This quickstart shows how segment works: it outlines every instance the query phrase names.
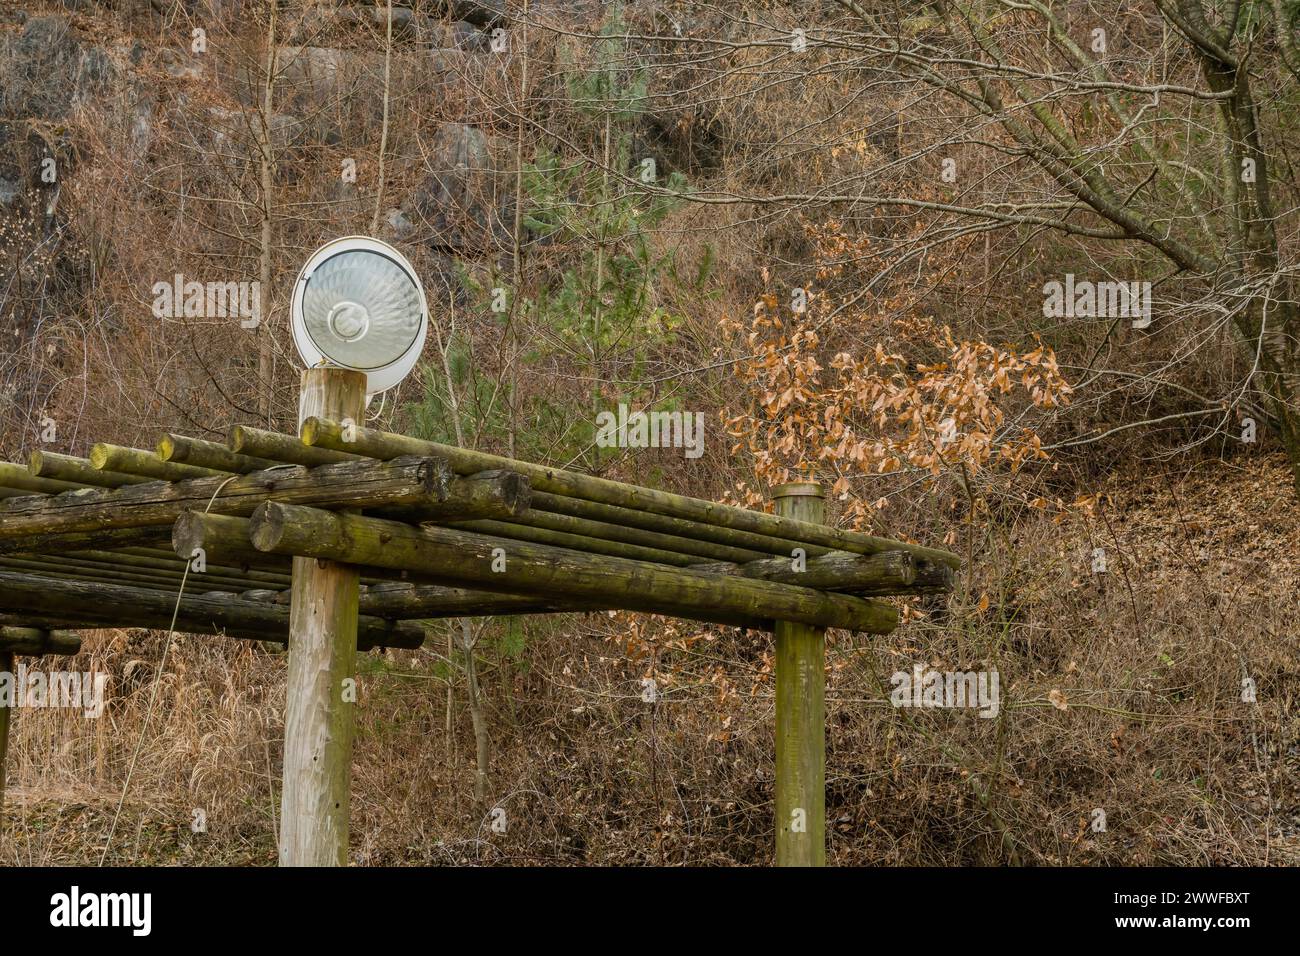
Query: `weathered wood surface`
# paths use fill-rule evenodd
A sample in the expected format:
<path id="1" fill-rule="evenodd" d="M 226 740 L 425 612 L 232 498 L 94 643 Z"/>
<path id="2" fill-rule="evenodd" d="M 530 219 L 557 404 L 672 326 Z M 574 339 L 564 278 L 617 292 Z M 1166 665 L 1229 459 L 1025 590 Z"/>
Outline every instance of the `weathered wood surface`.
<path id="1" fill-rule="evenodd" d="M 229 434 L 228 444 L 231 451 L 240 454 L 296 464 L 310 467 L 359 460 L 362 456 L 306 445 L 298 437 L 241 425 L 232 427 Z"/>
<path id="2" fill-rule="evenodd" d="M 183 463 L 229 473 L 245 474 L 274 467 L 285 462 L 250 456 L 237 453 L 218 443 L 196 439 L 168 432 L 159 440 L 156 451 L 157 456 L 162 462 Z"/>
<path id="3" fill-rule="evenodd" d="M 183 570 L 186 563 L 180 556 L 164 551 L 137 553 L 135 548 L 116 552 L 92 550 L 69 552 L 62 556 L 95 561 L 114 563 L 128 570 L 152 570 L 168 572 L 178 572 Z M 281 570 L 271 570 L 277 565 L 274 560 L 268 560 L 268 556 L 254 551 L 249 541 L 245 553 L 254 555 L 257 565 L 242 563 L 228 565 L 207 561 L 207 572 L 232 579 L 244 579 L 270 586 L 288 588 L 290 581 L 290 562 L 284 561 Z"/>
<path id="4" fill-rule="evenodd" d="M 752 578 L 800 585 L 805 587 L 875 596 L 922 593 L 951 590 L 953 572 L 946 566 L 918 559 L 908 552 L 896 551 L 868 556 L 837 552 L 806 560 L 801 571 L 799 561 L 788 558 L 773 558 L 739 564 L 727 563 L 693 564 L 692 569 L 714 573 L 739 575 Z"/>
<path id="5" fill-rule="evenodd" d="M 347 864 L 350 823 L 351 754 L 355 719 L 355 692 L 349 697 L 347 685 L 355 683 L 355 658 L 359 613 L 359 570 L 353 565 L 294 556 L 292 574 L 289 657 L 287 673 L 279 853 L 280 866 L 342 866 Z M 299 421 L 316 413 L 355 420 L 363 418 L 366 374 L 329 367 L 304 370 L 301 381 Z M 352 470 L 358 463 L 348 462 L 323 468 Z"/>
<path id="6" fill-rule="evenodd" d="M 172 571 L 132 568 L 116 564 L 54 555 L 35 556 L 0 556 L 0 567 L 23 571 L 112 583 L 117 582 L 166 591 L 176 592 L 181 582 L 183 569 Z M 240 577 L 231 577 L 215 573 L 201 575 L 191 572 L 190 581 L 207 589 L 245 590 L 263 583 Z"/>
<path id="7" fill-rule="evenodd" d="M 69 550 L 110 549 L 159 545 L 168 542 L 170 535 L 170 528 L 163 525 L 143 527 L 98 528 L 87 531 L 32 532 L 10 535 L 6 526 L 8 519 L 0 512 L 0 554 L 39 553 Z M 7 499 L 4 503 L 29 499 Z"/>
<path id="8" fill-rule="evenodd" d="M 960 558 L 949 552 L 829 527 L 784 516 L 774 515 L 557 469 L 356 426 L 346 431 L 338 421 L 312 416 L 301 423 L 300 434 L 304 444 L 385 459 L 411 454 L 427 454 L 443 456 L 457 473 L 466 474 L 488 469 L 506 469 L 526 476 L 537 491 L 593 501 L 731 529 L 771 536 L 797 544 L 804 543 L 862 554 L 900 550 L 956 568 L 960 566 Z"/>
<path id="9" fill-rule="evenodd" d="M 706 611 L 743 615 L 754 620 L 782 619 L 872 633 L 889 633 L 898 623 L 897 609 L 870 600 L 795 586 L 670 567 L 473 534 L 446 527 L 428 526 L 418 529 L 396 522 L 269 502 L 252 515 L 251 539 L 259 550 L 407 569 L 439 578 L 443 582 L 550 598 L 559 595 L 602 602 L 628 610 L 692 617 Z M 505 572 L 493 571 L 493 564 L 504 556 Z"/>
<path id="10" fill-rule="evenodd" d="M 532 508 L 509 521 L 514 527 L 499 527 L 494 530 L 480 529 L 487 533 L 513 538 L 518 533 L 522 539 L 549 543 L 546 535 L 530 536 L 525 532 L 516 532 L 516 527 L 525 527 L 564 535 L 565 546 L 591 551 L 685 566 L 707 557 L 727 561 L 749 561 L 765 557 L 765 553 L 690 538 Z M 649 552 L 655 552 L 668 557 L 656 558 L 645 556 Z M 624 545 L 637 549 L 640 553 L 611 546 Z M 450 521 L 453 526 L 473 527 Z"/>
<path id="11" fill-rule="evenodd" d="M 673 566 L 685 566 L 694 563 L 694 557 L 660 549 L 544 528 L 528 524 L 489 520 L 451 522 L 447 527 L 503 539 L 547 545 L 595 554 L 612 556 Z"/>
<path id="12" fill-rule="evenodd" d="M 209 566 L 226 567 L 279 567 L 278 562 L 286 569 L 291 569 L 292 556 L 270 554 L 256 550 L 251 542 L 249 518 L 187 511 L 178 517 L 171 530 L 172 549 L 177 559 L 190 559 L 196 548 L 202 548 Z M 362 584 L 401 582 L 435 584 L 428 576 L 416 574 L 406 570 L 358 565 Z M 264 583 L 287 588 L 290 582 L 290 575 L 273 574 L 264 579 Z M 244 573 L 244 577 L 253 579 L 253 573 Z"/>
<path id="13" fill-rule="evenodd" d="M 541 600 L 534 596 L 505 594 L 488 591 L 437 585 L 391 583 L 365 588 L 360 595 L 361 612 L 394 619 L 416 619 L 473 616 L 562 613 L 571 612 L 586 613 L 604 609 L 590 603 Z"/>
<path id="14" fill-rule="evenodd" d="M 724 527 L 704 524 L 697 521 L 541 491 L 533 487 L 533 508 L 558 514 L 600 521 L 620 527 L 642 529 L 689 539 L 701 544 L 710 544 L 730 550 L 729 554 L 717 553 L 706 555 L 717 560 L 736 561 L 750 560 L 769 555 L 788 555 L 796 544 L 782 538 Z M 810 557 L 830 553 L 834 550 L 805 542 L 804 547 Z M 706 556 L 705 551 L 693 552 Z"/>
<path id="15" fill-rule="evenodd" d="M 171 525 L 183 510 L 209 510 L 220 514 L 249 515 L 264 500 L 338 507 L 403 507 L 436 510 L 447 498 L 452 476 L 444 460 L 408 457 L 383 463 L 362 460 L 308 469 L 297 465 L 240 476 L 220 475 L 171 483 L 153 482 L 114 489 L 85 488 L 43 497 L 14 498 L 0 501 L 0 542 L 25 536 L 99 532 L 120 528 Z"/>
<path id="16" fill-rule="evenodd" d="M 94 467 L 104 470 L 140 476 L 163 481 L 179 481 L 209 477 L 221 477 L 223 472 L 181 463 L 163 461 L 154 452 L 103 443 L 92 446 L 89 458 Z"/>
<path id="17" fill-rule="evenodd" d="M 130 484 L 143 484 L 157 479 L 98 469 L 88 460 L 40 450 L 31 452 L 28 469 L 30 474 L 35 477 L 64 481 L 76 485 L 114 488 Z"/>
<path id="18" fill-rule="evenodd" d="M 9 462 L 0 462 L 0 486 L 15 492 L 21 492 L 27 495 L 54 494 L 76 489 L 79 485 L 67 481 L 33 476 L 27 468 Z"/>
<path id="19" fill-rule="evenodd" d="M 176 593 L 0 570 L 0 612 L 10 619 L 39 615 L 42 624 L 57 620 L 64 627 L 135 627 L 168 629 L 176 602 Z M 182 599 L 176 626 L 179 632 L 226 635 L 230 637 L 286 643 L 289 638 L 289 610 L 281 605 L 239 600 L 235 595 L 186 594 Z M 424 637 L 422 629 L 363 615 L 358 621 L 357 648 L 387 647 L 408 648 L 421 646 Z"/>
<path id="20" fill-rule="evenodd" d="M 775 686 L 775 794 L 776 861 L 778 866 L 820 867 L 825 865 L 825 811 L 824 630 L 800 622 L 778 621 L 775 628 L 774 668 Z M 824 520 L 824 499 L 818 484 L 795 483 L 774 488 L 773 495 L 777 513 L 807 522 Z"/>
<path id="21" fill-rule="evenodd" d="M 445 617 L 537 613 L 568 613 L 618 609 L 618 605 L 596 600 L 581 600 L 569 595 L 519 595 L 494 591 L 453 587 L 435 582 L 446 579 L 440 575 L 395 568 L 382 568 L 364 564 L 362 581 L 376 586 L 360 595 L 361 612 L 399 619 L 419 619 Z M 173 530 L 173 542 L 177 555 L 192 554 L 194 547 L 202 547 L 209 558 L 229 559 L 230 548 L 236 553 L 248 546 L 251 523 L 248 519 L 206 515 L 190 511 L 179 518 Z M 686 619 L 771 632 L 773 622 L 750 615 L 705 608 L 678 611 L 676 616 Z M 388 575 L 391 581 L 376 583 L 376 578 Z"/>

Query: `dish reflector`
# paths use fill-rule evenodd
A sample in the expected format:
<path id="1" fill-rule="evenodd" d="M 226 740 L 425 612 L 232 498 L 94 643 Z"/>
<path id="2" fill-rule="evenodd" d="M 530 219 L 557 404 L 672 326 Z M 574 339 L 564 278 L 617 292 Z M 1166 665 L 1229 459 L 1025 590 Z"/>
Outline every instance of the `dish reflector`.
<path id="1" fill-rule="evenodd" d="M 394 247 L 370 237 L 355 236 L 333 240 L 315 251 L 300 272 L 294 286 L 291 305 L 291 326 L 296 349 L 307 366 L 332 365 L 367 373 L 367 394 L 374 394 L 395 386 L 412 370 L 421 353 L 428 327 L 427 302 L 414 268 Z"/>

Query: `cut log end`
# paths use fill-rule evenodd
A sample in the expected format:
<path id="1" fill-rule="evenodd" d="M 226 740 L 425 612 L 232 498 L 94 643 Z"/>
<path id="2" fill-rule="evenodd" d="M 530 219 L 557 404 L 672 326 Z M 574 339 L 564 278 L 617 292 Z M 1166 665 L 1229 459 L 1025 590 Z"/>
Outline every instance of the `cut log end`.
<path id="1" fill-rule="evenodd" d="M 179 556 L 188 560 L 194 553 L 196 549 L 203 546 L 204 536 L 204 527 L 202 515 L 192 511 L 185 511 L 176 520 L 173 526 L 172 537 L 172 542 L 175 553 Z"/>
<path id="2" fill-rule="evenodd" d="M 156 447 L 156 452 L 159 458 L 163 461 L 181 461 L 182 457 L 179 454 L 179 449 L 172 435 L 168 434 L 163 436 L 159 440 Z"/>
<path id="3" fill-rule="evenodd" d="M 273 551 L 280 543 L 284 536 L 287 527 L 288 519 L 285 508 L 274 502 L 265 502 L 257 507 L 250 519 L 250 539 L 254 547 L 260 551 Z"/>

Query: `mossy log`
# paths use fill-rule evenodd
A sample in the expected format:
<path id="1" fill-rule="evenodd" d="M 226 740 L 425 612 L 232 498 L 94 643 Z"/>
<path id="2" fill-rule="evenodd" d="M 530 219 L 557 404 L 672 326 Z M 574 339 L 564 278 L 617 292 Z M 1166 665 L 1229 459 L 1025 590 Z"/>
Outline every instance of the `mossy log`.
<path id="1" fill-rule="evenodd" d="M 718 560 L 727 561 L 755 560 L 767 555 L 789 555 L 795 544 L 786 539 L 702 523 L 696 521 L 540 491 L 534 485 L 532 503 L 533 509 L 599 521 L 616 526 L 646 530 L 689 539 L 703 545 L 712 544 L 730 551 L 726 554 L 717 552 L 707 555 L 702 551 L 693 552 Z M 830 553 L 833 549 L 811 544 L 803 544 L 809 557 Z"/>
<path id="2" fill-rule="evenodd" d="M 159 440 L 156 451 L 157 456 L 162 462 L 182 463 L 229 473 L 245 474 L 275 467 L 285 463 L 283 462 L 236 453 L 225 446 L 214 442 L 168 433 Z"/>
<path id="3" fill-rule="evenodd" d="M 571 612 L 586 613 L 603 609 L 590 604 L 567 602 L 547 602 L 533 596 L 504 594 L 487 591 L 446 586 L 392 583 L 366 588 L 360 595 L 360 612 L 393 619 L 407 619 L 560 613 Z"/>
<path id="4" fill-rule="evenodd" d="M 98 469 L 87 459 L 38 450 L 31 452 L 28 469 L 30 474 L 35 477 L 64 481 L 78 485 L 113 488 L 131 484 L 140 484 L 159 479 Z"/>
<path id="5" fill-rule="evenodd" d="M 28 468 L 8 462 L 0 462 L 0 487 L 29 495 L 42 494 L 57 494 L 82 487 L 77 483 L 49 478 L 33 476 Z"/>
<path id="6" fill-rule="evenodd" d="M 228 441 L 229 449 L 234 453 L 296 464 L 310 467 L 359 460 L 362 456 L 306 445 L 298 437 L 237 424 L 230 429 Z"/>
<path id="7" fill-rule="evenodd" d="M 96 528 L 86 531 L 56 531 L 50 532 L 32 531 L 16 534 L 8 534 L 8 517 L 0 512 L 0 554 L 56 552 L 91 549 L 109 549 L 154 546 L 167 543 L 171 529 L 163 526 Z M 0 505 L 38 499 L 5 499 Z"/>
<path id="8" fill-rule="evenodd" d="M 176 595 L 137 587 L 70 580 L 0 570 L 0 606 L 7 616 L 36 615 L 82 628 L 107 627 L 170 628 Z M 237 638 L 288 643 L 290 609 L 274 603 L 241 600 L 234 596 L 186 595 L 182 598 L 176 620 L 177 632 L 219 634 Z M 357 622 L 357 649 L 380 647 L 414 648 L 423 644 L 423 629 L 364 615 Z"/>
<path id="9" fill-rule="evenodd" d="M 775 726 L 774 795 L 776 840 L 775 858 L 778 866 L 820 867 L 825 865 L 826 846 L 825 825 L 825 631 L 802 622 L 779 621 L 775 630 L 773 659 Z M 809 482 L 795 482 L 772 489 L 776 513 L 814 523 L 825 519 L 824 492 L 820 485 Z"/>
<path id="10" fill-rule="evenodd" d="M 116 564 L 128 570 L 151 570 L 180 573 L 188 561 L 168 551 L 151 551 L 140 555 L 129 550 L 113 552 L 89 550 L 66 553 L 66 557 Z M 258 565 L 246 564 L 219 564 L 209 561 L 206 572 L 229 578 L 244 579 L 266 585 L 287 587 L 290 581 L 289 564 L 284 562 L 282 571 L 266 570 L 276 563 L 267 556 L 253 551 L 250 541 L 246 554 L 253 553 L 258 561 Z"/>
<path id="11" fill-rule="evenodd" d="M 864 599 L 773 582 L 763 582 L 474 534 L 438 526 L 416 528 L 390 521 L 268 501 L 252 514 L 251 539 L 258 550 L 417 571 L 451 583 L 510 593 L 589 600 L 624 609 L 694 618 L 705 612 L 740 615 L 757 620 L 779 619 L 872 633 L 888 633 L 898 624 L 895 608 Z"/>
<path id="12" fill-rule="evenodd" d="M 256 550 L 251 543 L 250 523 L 247 518 L 206 513 L 199 511 L 186 511 L 177 518 L 171 530 L 172 560 L 182 559 L 189 560 L 196 548 L 202 548 L 209 567 L 250 566 L 255 562 L 281 562 L 292 559 L 288 556 L 270 554 Z M 424 584 L 435 583 L 426 575 L 417 574 L 407 570 L 383 567 L 359 566 L 361 584 L 405 583 Z M 286 579 L 277 574 L 270 583 L 281 587 Z"/>
<path id="13" fill-rule="evenodd" d="M 788 517 L 769 514 L 510 459 L 357 426 L 346 431 L 338 422 L 315 417 L 304 420 L 300 431 L 303 444 L 385 459 L 412 454 L 442 455 L 457 473 L 467 474 L 487 469 L 506 469 L 526 476 L 535 490 L 683 519 L 711 526 L 765 535 L 791 542 L 791 547 L 809 544 L 861 554 L 900 550 L 956 568 L 961 560 L 952 553 L 830 527 Z"/>
<path id="14" fill-rule="evenodd" d="M 0 556 L 0 566 L 37 573 L 45 573 L 62 577 L 83 578 L 87 580 L 128 584 L 155 589 L 177 591 L 183 578 L 183 569 L 172 571 L 134 568 L 116 563 L 82 559 L 61 555 L 43 555 L 39 556 Z M 244 590 L 266 583 L 245 578 L 229 576 L 214 572 L 201 574 L 191 571 L 187 579 L 192 587 Z"/>
<path id="15" fill-rule="evenodd" d="M 549 512 L 533 508 L 508 522 L 514 526 L 525 526 L 565 535 L 568 541 L 581 540 L 579 544 L 554 541 L 563 546 L 682 566 L 697 563 L 700 558 L 712 558 L 724 561 L 743 562 L 763 558 L 765 553 L 696 540 L 686 537 L 613 524 L 608 522 Z M 505 537 L 517 537 L 512 527 L 504 527 L 493 530 L 482 529 L 484 533 L 495 534 Z M 641 550 L 641 554 L 628 550 L 606 550 L 599 546 L 600 542 L 623 545 Z M 520 533 L 521 539 L 551 543 L 544 537 L 532 537 Z M 661 558 L 649 557 L 648 552 L 656 552 L 667 557 Z M 452 526 L 467 526 L 452 522 Z"/>
<path id="16" fill-rule="evenodd" d="M 113 529 L 171 525 L 182 511 L 210 509 L 213 513 L 247 515 L 265 500 L 339 507 L 399 507 L 434 513 L 445 507 L 459 514 L 463 501 L 448 501 L 451 475 L 441 459 L 408 457 L 384 463 L 363 460 L 308 469 L 299 466 L 232 477 L 227 475 L 168 483 L 154 482 L 115 489 L 82 489 L 43 498 L 17 498 L 0 501 L 0 542 L 25 536 L 100 532 Z"/>
<path id="17" fill-rule="evenodd" d="M 818 589 L 878 596 L 923 593 L 951 590 L 952 572 L 948 567 L 919 559 L 904 550 L 868 556 L 837 552 L 802 561 L 786 558 L 771 558 L 740 564 L 722 563 L 692 564 L 694 570 L 795 584 Z"/>
<path id="18" fill-rule="evenodd" d="M 696 562 L 692 556 L 611 540 L 594 538 L 525 524 L 490 520 L 452 522 L 448 527 L 504 539 L 554 546 L 595 554 L 613 556 L 672 566 L 684 567 Z"/>
<path id="19" fill-rule="evenodd" d="M 217 470 L 161 460 L 154 452 L 103 443 L 92 446 L 89 456 L 92 465 L 98 469 L 140 476 L 163 481 L 181 481 L 209 477 L 222 477 L 224 473 Z"/>

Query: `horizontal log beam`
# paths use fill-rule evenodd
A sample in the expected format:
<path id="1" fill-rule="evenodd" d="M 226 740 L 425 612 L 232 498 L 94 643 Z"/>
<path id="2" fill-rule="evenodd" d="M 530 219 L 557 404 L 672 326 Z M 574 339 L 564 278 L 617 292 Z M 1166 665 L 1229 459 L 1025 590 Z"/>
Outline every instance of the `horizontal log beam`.
<path id="1" fill-rule="evenodd" d="M 392 619 L 415 619 L 470 616 L 519 615 L 574 612 L 585 613 L 605 609 L 583 603 L 545 601 L 533 596 L 507 594 L 439 585 L 389 584 L 375 586 L 362 591 L 359 603 L 361 612 Z"/>
<path id="2" fill-rule="evenodd" d="M 364 456 L 309 446 L 296 437 L 246 426 L 233 426 L 229 432 L 228 445 L 232 452 L 311 467 L 360 459 Z M 479 471 L 488 469 L 473 469 Z"/>
<path id="3" fill-rule="evenodd" d="M 571 472 L 356 426 L 346 430 L 338 422 L 312 417 L 302 422 L 301 439 L 306 445 L 350 452 L 384 460 L 408 454 L 427 454 L 443 456 L 457 473 L 470 473 L 488 469 L 504 469 L 523 474 L 538 491 L 568 496 L 783 539 L 795 545 L 810 544 L 862 554 L 901 550 L 957 568 L 961 559 L 949 552 L 807 522 Z"/>
<path id="4" fill-rule="evenodd" d="M 134 550 L 114 551 L 87 550 L 67 553 L 63 556 L 101 562 L 114 563 L 128 570 L 151 570 L 172 573 L 181 573 L 187 562 L 169 551 L 160 551 L 137 554 Z M 268 570 L 275 558 L 253 551 L 250 541 L 247 553 L 252 553 L 257 563 L 219 564 L 211 561 L 207 562 L 207 572 L 229 578 L 243 579 L 269 587 L 288 587 L 291 581 L 288 564 L 284 565 L 282 571 Z"/>
<path id="5" fill-rule="evenodd" d="M 97 528 L 86 531 L 30 531 L 10 535 L 6 517 L 0 512 L 0 554 L 37 553 L 92 549 L 109 549 L 160 545 L 167 543 L 171 529 L 164 527 L 123 527 Z M 15 498 L 2 501 L 0 505 L 36 499 Z"/>
<path id="6" fill-rule="evenodd" d="M 698 554 L 721 561 L 741 561 L 754 560 L 766 555 L 789 556 L 795 544 L 785 539 L 701 523 L 696 521 L 540 491 L 533 488 L 533 509 L 599 521 L 614 525 L 647 530 L 695 540 L 702 545 L 710 544 L 726 549 L 731 553 Z M 803 544 L 809 557 L 831 553 L 832 549 L 810 544 Z"/>
<path id="7" fill-rule="evenodd" d="M 87 459 L 38 450 L 31 452 L 28 469 L 31 476 L 64 481 L 76 485 L 114 488 L 129 484 L 141 484 L 158 479 L 98 469 Z"/>
<path id="8" fill-rule="evenodd" d="M 510 524 L 558 533 L 582 542 L 561 545 L 579 549 L 683 566 L 698 562 L 701 558 L 713 558 L 725 561 L 749 561 L 763 558 L 765 553 L 696 540 L 686 537 L 540 510 L 534 508 L 511 520 Z M 516 538 L 515 528 L 505 527 L 494 530 L 482 529 L 484 533 Z M 644 554 L 607 547 L 614 544 L 640 549 Z M 532 537 L 521 533 L 521 539 L 551 543 L 544 537 Z M 668 556 L 657 558 L 647 556 L 650 551 Z"/>
<path id="9" fill-rule="evenodd" d="M 256 550 L 251 543 L 250 523 L 247 518 L 191 511 L 186 511 L 177 518 L 171 530 L 172 549 L 177 558 L 189 560 L 197 548 L 202 548 L 209 567 L 244 563 L 245 557 L 251 554 L 257 560 L 264 562 L 293 560 L 287 556 L 274 555 Z M 432 583 L 427 576 L 415 574 L 406 570 L 381 567 L 361 566 L 359 570 L 361 583 L 366 584 L 415 583 Z"/>
<path id="10" fill-rule="evenodd" d="M 72 631 L 64 630 L 50 630 L 32 627 L 0 626 L 0 651 L 34 656 L 47 654 L 69 656 L 80 652 L 82 641 L 80 635 Z"/>
<path id="11" fill-rule="evenodd" d="M 172 462 L 163 461 L 153 452 L 104 443 L 93 445 L 88 458 L 96 469 L 146 477 L 154 480 L 179 481 L 209 477 L 219 477 L 223 475 L 221 471 Z"/>
<path id="12" fill-rule="evenodd" d="M 440 585 L 396 584 L 378 586 L 361 593 L 360 604 L 361 612 L 394 619 L 429 619 L 457 617 L 575 613 L 590 614 L 620 610 L 598 601 L 546 600 L 537 596 L 506 594 Z M 759 631 L 772 632 L 773 621 L 740 614 L 732 614 L 709 609 L 673 615 L 680 618 Z"/>
<path id="13" fill-rule="evenodd" d="M 872 633 L 888 633 L 898 624 L 895 608 L 858 598 L 773 582 L 762 582 L 479 535 L 437 526 L 415 528 L 395 522 L 268 501 L 252 514 L 251 539 L 259 550 L 361 564 L 401 568 L 435 576 L 447 582 L 503 592 L 591 600 L 634 611 L 688 617 L 709 613 L 742 615 L 755 620 L 777 619 Z M 502 555 L 504 551 L 505 571 L 499 571 Z"/>
<path id="14" fill-rule="evenodd" d="M 381 463 L 363 460 L 310 469 L 294 466 L 234 477 L 225 475 L 170 483 L 154 482 L 115 489 L 83 489 L 44 498 L 17 498 L 0 501 L 0 541 L 35 535 L 100 532 L 113 529 L 171 525 L 184 510 L 193 509 L 246 516 L 265 500 L 339 507 L 401 507 L 435 511 L 447 499 L 451 476 L 445 462 L 435 458 L 407 458 Z"/>
<path id="15" fill-rule="evenodd" d="M 174 592 L 178 589 L 183 577 L 183 569 L 173 572 L 139 569 L 68 557 L 43 555 L 35 557 L 17 556 L 0 556 L 0 567 L 32 573 L 107 583 L 118 583 Z M 189 578 L 192 587 L 244 590 L 258 586 L 262 582 L 216 574 L 199 575 L 191 571 Z"/>
<path id="16" fill-rule="evenodd" d="M 832 591 L 851 591 L 859 594 L 890 595 L 910 592 L 916 580 L 918 560 L 907 552 L 895 551 L 868 556 L 839 552 L 800 561 L 787 558 L 769 558 L 737 565 L 724 563 L 698 564 L 690 566 L 695 570 L 779 582 Z"/>
<path id="17" fill-rule="evenodd" d="M 40 615 L 84 627 L 101 627 L 169 629 L 177 603 L 175 595 L 136 587 L 67 580 L 0 570 L 0 614 L 10 617 L 25 614 Z M 176 617 L 176 630 L 188 633 L 223 634 L 230 637 L 288 643 L 290 608 L 272 603 L 242 600 L 233 595 L 184 595 Z M 424 636 L 422 628 L 365 615 L 358 621 L 358 650 L 376 647 L 414 648 L 422 645 Z"/>
<path id="18" fill-rule="evenodd" d="M 28 495 L 43 494 L 55 494 L 77 489 L 79 485 L 71 482 L 33 476 L 28 468 L 8 462 L 0 462 L 0 486 L 13 491 L 22 492 Z"/>
<path id="19" fill-rule="evenodd" d="M 167 433 L 159 440 L 156 451 L 158 457 L 162 462 L 182 463 L 229 473 L 245 474 L 274 467 L 284 462 L 237 453 L 218 443 Z"/>
<path id="20" fill-rule="evenodd" d="M 684 567 L 695 563 L 696 557 L 617 541 L 596 538 L 519 523 L 489 520 L 449 522 L 448 527 L 499 538 L 553 546 L 595 554 L 606 555 L 672 566 Z"/>

